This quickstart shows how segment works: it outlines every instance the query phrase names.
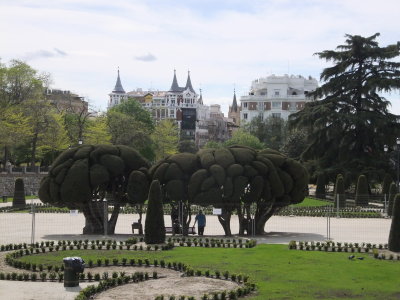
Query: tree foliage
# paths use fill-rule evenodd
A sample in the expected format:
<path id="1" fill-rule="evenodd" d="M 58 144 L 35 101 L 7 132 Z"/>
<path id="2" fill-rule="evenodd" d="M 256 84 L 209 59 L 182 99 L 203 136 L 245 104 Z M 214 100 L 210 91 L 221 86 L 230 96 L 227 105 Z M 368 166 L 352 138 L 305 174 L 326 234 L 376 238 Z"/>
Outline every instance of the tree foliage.
<path id="1" fill-rule="evenodd" d="M 284 145 L 286 138 L 287 132 L 286 127 L 286 122 L 283 118 L 270 116 L 264 119 L 263 120 L 261 116 L 253 118 L 250 123 L 245 124 L 245 130 L 251 134 L 256 137 L 267 147 L 275 150 L 279 150 Z"/>
<path id="2" fill-rule="evenodd" d="M 237 129 L 239 130 L 234 131 L 231 138 L 224 142 L 222 146 L 228 147 L 234 145 L 240 145 L 250 147 L 259 150 L 264 148 L 264 144 L 255 136 L 250 133 L 249 133 L 242 129 Z"/>
<path id="3" fill-rule="evenodd" d="M 66 206 L 72 209 L 81 209 L 86 219 L 86 225 L 83 232 L 91 234 L 104 232 L 104 223 L 103 200 L 107 193 L 112 194 L 114 208 L 108 224 L 108 232 L 113 234 L 118 216 L 120 207 L 128 203 L 134 204 L 138 202 L 143 203 L 147 196 L 148 187 L 146 183 L 148 163 L 140 154 L 133 149 L 122 145 L 82 145 L 82 146 L 66 150 L 55 160 L 49 173 L 42 181 L 39 192 L 39 197 L 43 202 L 62 207 Z M 128 182 L 131 186 L 130 189 L 137 192 L 134 197 L 127 196 Z"/>
<path id="4" fill-rule="evenodd" d="M 277 211 L 282 207 L 287 205 L 301 202 L 305 198 L 308 181 L 308 175 L 305 169 L 297 162 L 282 155 L 278 152 L 270 149 L 258 150 L 243 146 L 231 146 L 226 148 L 210 149 L 202 149 L 197 154 L 185 153 L 175 154 L 158 162 L 149 171 L 152 179 L 160 182 L 164 196 L 164 202 L 176 205 L 181 202 L 184 207 L 183 220 L 183 230 L 187 232 L 187 227 L 190 222 L 190 210 L 191 204 L 206 206 L 211 205 L 222 208 L 223 213 L 218 217 L 226 235 L 230 235 L 230 219 L 232 212 L 236 210 L 239 216 L 241 234 L 252 229 L 248 227 L 250 216 L 251 205 L 255 205 L 256 234 L 263 234 L 265 222 Z"/>
<path id="5" fill-rule="evenodd" d="M 361 172 L 367 174 L 386 167 L 386 161 L 381 155 L 384 144 L 392 145 L 400 128 L 399 117 L 390 113 L 387 108 L 391 103 L 379 94 L 383 92 L 389 92 L 400 87 L 400 63 L 391 60 L 399 56 L 399 43 L 383 47 L 379 46 L 376 40 L 378 33 L 368 37 L 364 37 L 357 35 L 346 35 L 345 45 L 338 45 L 336 50 L 327 50 L 316 54 L 320 58 L 333 63 L 332 67 L 325 68 L 321 75 L 321 80 L 325 83 L 310 95 L 321 100 L 307 103 L 304 109 L 290 116 L 290 127 L 309 130 L 309 145 L 302 154 L 303 160 L 317 159 L 321 168 L 336 174 L 340 172 L 349 171 L 355 174 Z"/>
<path id="6" fill-rule="evenodd" d="M 174 154 L 178 152 L 179 130 L 177 124 L 172 120 L 167 119 L 165 120 L 161 120 L 156 126 L 154 131 L 151 136 L 152 141 L 154 146 L 155 157 L 157 161 L 166 157 L 166 156 Z"/>
<path id="7" fill-rule="evenodd" d="M 164 243 L 166 234 L 164 220 L 164 216 L 162 199 L 162 195 L 161 191 L 160 184 L 157 180 L 154 180 L 150 186 L 148 201 L 148 207 L 146 212 L 145 231 L 145 240 L 146 244 L 157 244 Z"/>
<path id="8" fill-rule="evenodd" d="M 113 107 L 107 113 L 107 123 L 111 137 L 111 144 L 120 144 L 129 146 L 134 148 L 138 151 L 145 157 L 150 160 L 154 160 L 154 152 L 152 148 L 152 144 L 151 135 L 154 129 L 154 124 L 149 112 L 144 109 L 135 99 L 129 99 L 122 103 Z"/>

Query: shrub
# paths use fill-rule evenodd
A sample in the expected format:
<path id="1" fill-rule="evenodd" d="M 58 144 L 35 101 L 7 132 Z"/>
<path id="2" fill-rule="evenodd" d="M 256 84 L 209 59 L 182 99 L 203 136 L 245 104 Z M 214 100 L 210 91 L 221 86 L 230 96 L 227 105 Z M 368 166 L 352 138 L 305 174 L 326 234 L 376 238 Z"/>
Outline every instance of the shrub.
<path id="1" fill-rule="evenodd" d="M 148 202 L 148 206 L 146 214 L 145 229 L 145 242 L 148 244 L 157 244 L 165 242 L 165 230 L 164 217 L 160 184 L 158 180 L 154 180 L 151 184 L 149 193 Z"/>
<path id="2" fill-rule="evenodd" d="M 369 203 L 369 190 L 368 186 L 367 177 L 364 175 L 360 175 L 357 182 L 356 192 L 355 201 L 355 205 L 358 206 L 367 206 Z"/>
<path id="3" fill-rule="evenodd" d="M 18 178 L 15 180 L 15 184 L 14 193 L 13 202 L 12 206 L 15 208 L 23 208 L 26 206 L 25 195 L 24 182 L 22 178 Z"/>
<path id="4" fill-rule="evenodd" d="M 325 199 L 326 195 L 325 184 L 325 175 L 322 173 L 318 175 L 317 179 L 316 194 L 316 198 L 323 199 Z"/>

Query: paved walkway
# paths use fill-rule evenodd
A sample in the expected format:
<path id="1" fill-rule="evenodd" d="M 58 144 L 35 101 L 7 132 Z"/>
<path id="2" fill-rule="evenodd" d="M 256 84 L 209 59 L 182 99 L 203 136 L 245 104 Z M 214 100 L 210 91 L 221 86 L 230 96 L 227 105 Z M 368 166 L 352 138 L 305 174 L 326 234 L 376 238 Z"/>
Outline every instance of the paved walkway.
<path id="1" fill-rule="evenodd" d="M 327 219 L 322 217 L 296 217 L 274 216 L 266 223 L 265 230 L 266 234 L 257 238 L 260 243 L 287 243 L 292 240 L 315 241 L 322 241 L 329 238 L 336 241 L 347 242 L 387 243 L 390 228 L 391 220 L 382 218 L 372 219 L 366 219 L 330 218 L 330 232 L 328 228 Z M 105 237 L 100 235 L 94 236 L 81 234 L 85 222 L 82 214 L 74 215 L 62 213 L 39 213 L 35 215 L 34 241 L 72 239 L 113 239 L 122 240 L 132 235 L 131 228 L 131 223 L 138 220 L 138 215 L 128 214 L 120 214 L 114 235 Z M 0 213 L 0 244 L 30 242 L 32 234 L 32 215 L 27 213 Z M 207 224 L 204 234 L 211 236 L 223 236 L 224 232 L 216 216 L 207 216 Z M 231 226 L 233 235 L 238 234 L 239 229 L 237 216 L 232 216 Z M 171 226 L 170 216 L 165 216 L 165 226 Z M 145 223 L 145 217 L 141 222 Z M 194 219 L 193 215 L 192 224 Z"/>

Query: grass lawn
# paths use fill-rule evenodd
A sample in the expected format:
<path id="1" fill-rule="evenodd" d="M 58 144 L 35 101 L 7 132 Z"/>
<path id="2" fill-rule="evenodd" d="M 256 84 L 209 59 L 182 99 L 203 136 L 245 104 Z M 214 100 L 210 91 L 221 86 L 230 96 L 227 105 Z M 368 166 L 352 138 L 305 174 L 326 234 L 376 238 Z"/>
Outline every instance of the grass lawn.
<path id="1" fill-rule="evenodd" d="M 356 254 L 357 257 L 365 257 L 365 260 L 348 260 L 349 253 L 331 253 L 312 251 L 289 250 L 286 245 L 260 245 L 252 249 L 240 248 L 233 249 L 222 248 L 178 247 L 170 251 L 159 251 L 155 252 L 118 250 L 76 250 L 55 252 L 21 257 L 22 261 L 45 265 L 47 264 L 60 265 L 63 257 L 72 256 L 80 256 L 87 262 L 90 258 L 96 263 L 97 258 L 109 258 L 111 263 L 113 258 L 118 258 L 121 262 L 122 258 L 136 258 L 163 259 L 167 262 L 182 262 L 190 265 L 195 269 L 214 271 L 218 270 L 222 272 L 226 270 L 232 273 L 249 275 L 251 280 L 255 281 L 258 287 L 258 294 L 248 299 L 319 299 L 336 298 L 347 299 L 351 298 L 370 299 L 400 299 L 400 261 L 385 261 L 377 260 L 366 254 Z"/>
<path id="2" fill-rule="evenodd" d="M 318 200 L 313 198 L 310 198 L 306 197 L 302 202 L 297 204 L 293 205 L 293 207 L 316 207 L 323 206 L 332 205 L 332 202 L 322 200 Z"/>

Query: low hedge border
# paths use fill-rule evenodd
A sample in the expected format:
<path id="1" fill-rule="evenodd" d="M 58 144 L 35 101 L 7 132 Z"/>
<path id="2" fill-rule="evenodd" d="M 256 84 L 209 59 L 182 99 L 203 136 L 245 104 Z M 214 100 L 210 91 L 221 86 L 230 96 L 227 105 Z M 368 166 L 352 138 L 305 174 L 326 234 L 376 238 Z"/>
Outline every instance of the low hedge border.
<path id="1" fill-rule="evenodd" d="M 381 259 L 396 260 L 400 261 L 400 255 L 391 254 L 386 257 L 385 253 L 380 253 L 379 250 L 388 250 L 388 244 L 384 244 L 360 243 L 352 243 L 344 242 L 346 243 L 329 241 L 324 242 L 304 241 L 290 241 L 287 247 L 291 250 L 319 251 L 332 252 L 362 253 L 372 253 L 374 258 Z"/>
<path id="2" fill-rule="evenodd" d="M 337 210 L 331 206 L 309 207 L 290 207 L 290 206 L 282 209 L 274 214 L 278 216 L 300 216 L 321 217 L 325 217 L 329 214 L 332 218 L 333 217 L 337 216 Z M 339 217 L 344 218 L 384 218 L 383 209 L 354 207 L 352 208 L 344 208 L 339 210 Z"/>

